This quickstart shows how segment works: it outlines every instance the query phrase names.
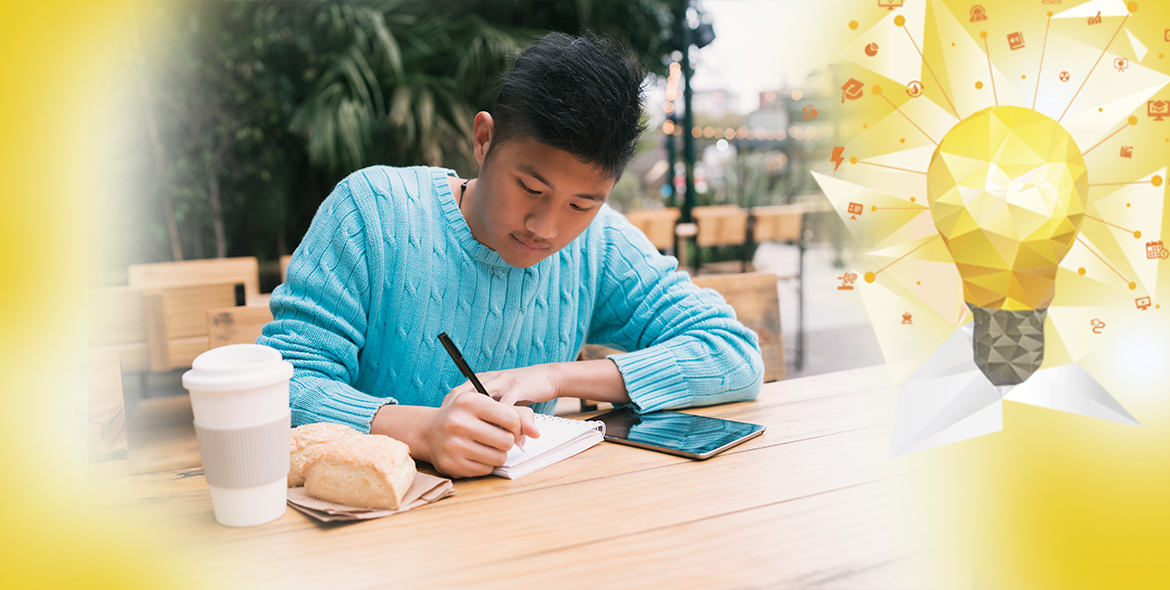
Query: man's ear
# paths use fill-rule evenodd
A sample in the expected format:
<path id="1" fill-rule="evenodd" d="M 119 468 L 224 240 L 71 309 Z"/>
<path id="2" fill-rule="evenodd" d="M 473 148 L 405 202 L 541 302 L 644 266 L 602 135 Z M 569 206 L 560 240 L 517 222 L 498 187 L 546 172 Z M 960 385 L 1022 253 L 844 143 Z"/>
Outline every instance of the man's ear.
<path id="1" fill-rule="evenodd" d="M 481 168 L 489 150 L 493 135 L 494 127 L 494 122 L 490 113 L 481 110 L 475 117 L 474 123 L 473 138 L 474 153 L 477 161 Z"/>

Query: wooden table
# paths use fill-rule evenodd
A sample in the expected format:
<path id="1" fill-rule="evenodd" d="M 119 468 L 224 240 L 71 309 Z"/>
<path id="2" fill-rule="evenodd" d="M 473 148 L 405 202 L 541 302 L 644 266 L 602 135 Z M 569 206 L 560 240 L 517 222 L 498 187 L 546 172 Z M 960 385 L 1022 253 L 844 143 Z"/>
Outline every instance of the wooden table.
<path id="1" fill-rule="evenodd" d="M 148 526 L 157 555 L 142 556 L 172 563 L 180 580 L 203 580 L 214 587 L 339 588 L 394 587 L 423 588 L 944 588 L 967 582 L 960 557 L 944 536 L 929 533 L 931 516 L 923 489 L 946 470 L 921 457 L 888 460 L 895 391 L 883 366 L 766 384 L 758 401 L 697 409 L 693 412 L 767 425 L 767 433 L 702 463 L 611 443 L 601 444 L 577 456 L 514 481 L 492 477 L 456 481 L 457 495 L 398 516 L 363 522 L 322 526 L 292 509 L 274 523 L 240 530 L 215 523 L 204 477 L 198 467 L 91 483 L 94 509 L 107 516 Z"/>

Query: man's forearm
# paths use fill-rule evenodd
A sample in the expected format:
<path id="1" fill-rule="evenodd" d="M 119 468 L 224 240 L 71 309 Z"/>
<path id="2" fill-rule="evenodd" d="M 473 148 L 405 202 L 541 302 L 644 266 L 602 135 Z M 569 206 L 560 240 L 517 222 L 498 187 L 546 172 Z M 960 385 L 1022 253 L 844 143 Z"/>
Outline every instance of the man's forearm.
<path id="1" fill-rule="evenodd" d="M 558 397 L 573 397 L 613 403 L 629 403 L 630 401 L 623 376 L 614 362 L 608 359 L 556 363 L 556 370 L 558 385 Z"/>

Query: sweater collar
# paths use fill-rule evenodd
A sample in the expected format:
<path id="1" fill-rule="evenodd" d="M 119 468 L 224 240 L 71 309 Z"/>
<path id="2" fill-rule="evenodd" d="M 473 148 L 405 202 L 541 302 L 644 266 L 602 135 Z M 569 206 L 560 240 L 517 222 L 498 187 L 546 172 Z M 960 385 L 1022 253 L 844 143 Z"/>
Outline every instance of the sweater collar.
<path id="1" fill-rule="evenodd" d="M 529 269 L 520 269 L 509 264 L 500 257 L 498 253 L 475 239 L 464 217 L 459 209 L 458 204 L 450 186 L 449 177 L 457 176 L 454 171 L 442 168 L 432 168 L 432 177 L 437 198 L 442 212 L 447 222 L 448 230 L 452 232 L 463 249 L 471 258 L 487 266 L 500 270 L 522 272 L 528 271 L 535 272 L 546 264 L 553 256 L 548 257 Z"/>

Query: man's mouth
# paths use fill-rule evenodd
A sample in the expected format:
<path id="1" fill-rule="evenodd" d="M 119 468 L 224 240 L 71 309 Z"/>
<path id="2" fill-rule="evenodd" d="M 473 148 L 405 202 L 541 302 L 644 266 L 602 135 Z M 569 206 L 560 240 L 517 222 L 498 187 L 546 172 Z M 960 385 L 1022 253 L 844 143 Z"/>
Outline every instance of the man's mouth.
<path id="1" fill-rule="evenodd" d="M 530 254 L 539 254 L 549 249 L 548 245 L 541 244 L 520 238 L 514 234 L 510 234 L 519 249 Z"/>

